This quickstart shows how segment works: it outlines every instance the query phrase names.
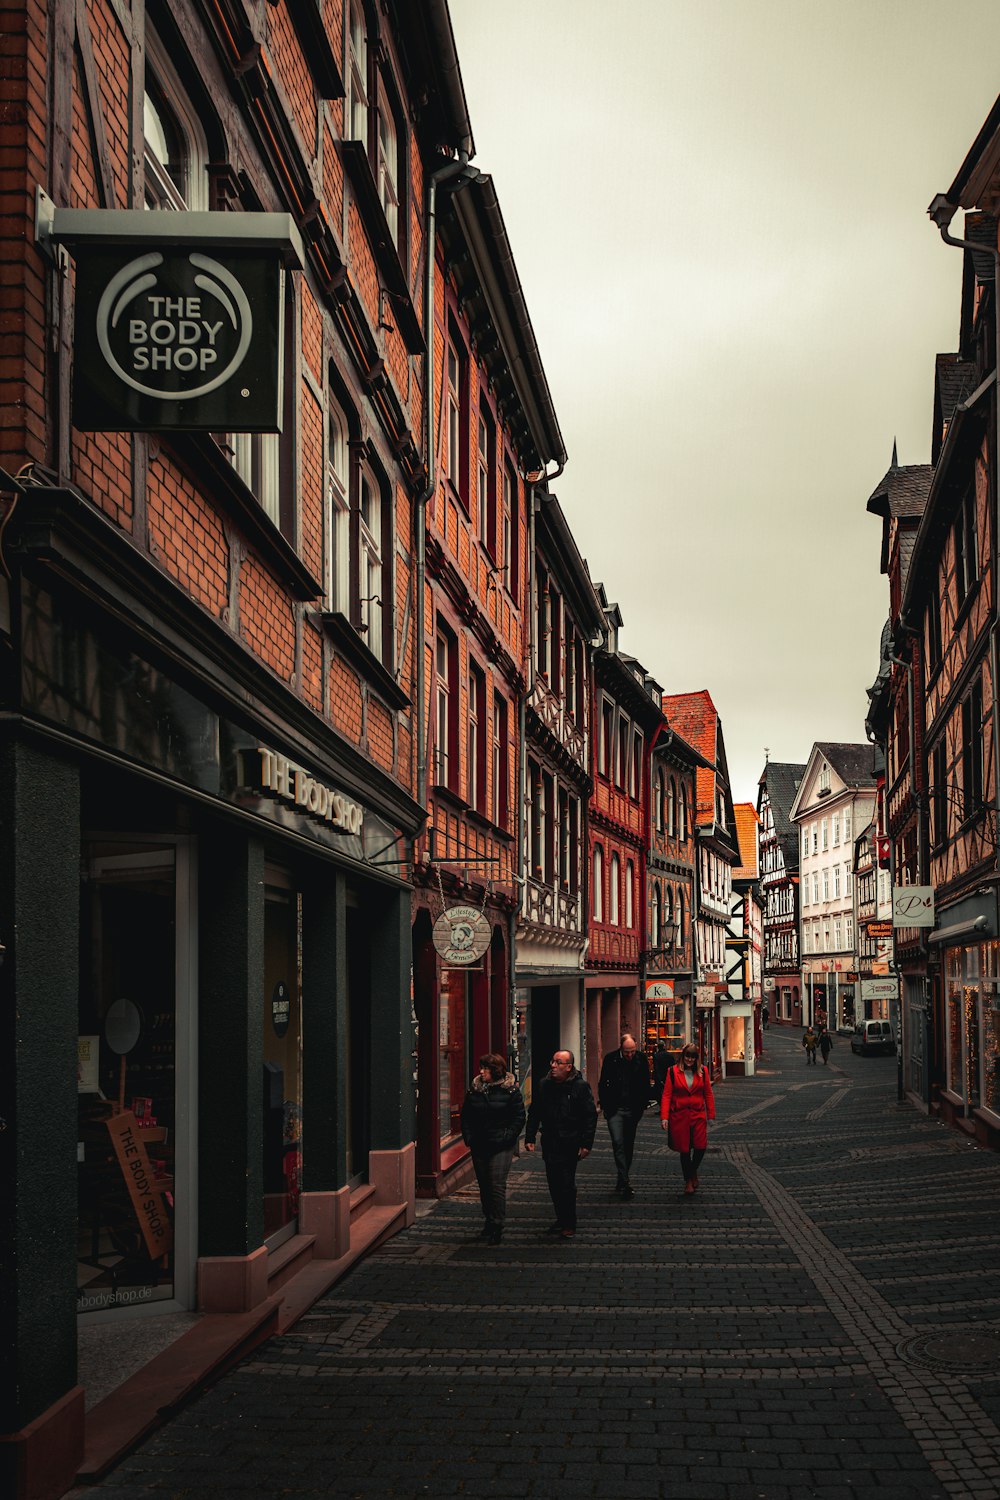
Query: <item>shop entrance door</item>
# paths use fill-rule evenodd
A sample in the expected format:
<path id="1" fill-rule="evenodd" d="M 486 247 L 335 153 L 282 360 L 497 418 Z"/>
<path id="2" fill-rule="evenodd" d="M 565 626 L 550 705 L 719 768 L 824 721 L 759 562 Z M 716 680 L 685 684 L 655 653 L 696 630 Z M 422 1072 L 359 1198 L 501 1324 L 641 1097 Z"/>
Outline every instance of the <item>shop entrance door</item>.
<path id="1" fill-rule="evenodd" d="M 530 1015 L 531 1029 L 531 1063 L 533 1075 L 533 1087 L 536 1092 L 542 1079 L 549 1075 L 551 1060 L 555 1052 L 561 1048 L 560 1027 L 560 993 L 559 986 L 537 986 L 532 990 Z"/>
<path id="2" fill-rule="evenodd" d="M 348 974 L 346 1100 L 347 1144 L 347 1172 L 349 1185 L 354 1188 L 367 1182 L 369 1169 L 371 1096 L 370 1089 L 371 1067 L 371 997 L 369 937 L 363 911 L 349 902 L 347 909 L 347 968 Z"/>
<path id="3" fill-rule="evenodd" d="M 106 1316 L 124 1308 L 187 1309 L 195 1302 L 196 1221 L 197 1055 L 196 1045 L 197 915 L 192 849 L 186 840 L 134 841 L 111 837 L 90 839 L 85 846 L 81 900 L 81 946 L 78 1055 L 78 1221 L 77 1292 L 79 1313 Z"/>
<path id="4" fill-rule="evenodd" d="M 262 1119 L 263 1174 L 265 1243 L 273 1249 L 295 1233 L 302 1174 L 302 1048 L 301 977 L 301 900 L 287 872 L 269 864 L 265 873 Z"/>

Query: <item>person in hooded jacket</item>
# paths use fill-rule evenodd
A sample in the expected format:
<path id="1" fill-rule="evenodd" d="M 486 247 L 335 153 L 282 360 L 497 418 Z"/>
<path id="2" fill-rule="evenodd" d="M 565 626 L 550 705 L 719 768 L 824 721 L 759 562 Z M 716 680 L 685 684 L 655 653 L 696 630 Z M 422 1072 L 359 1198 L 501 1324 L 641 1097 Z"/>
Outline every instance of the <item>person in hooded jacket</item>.
<path id="1" fill-rule="evenodd" d="M 707 1121 L 715 1119 L 715 1103 L 708 1069 L 700 1063 L 699 1047 L 690 1043 L 683 1048 L 680 1063 L 668 1071 L 661 1101 L 661 1128 L 668 1131 L 668 1147 L 679 1153 L 686 1194 L 692 1194 L 699 1186 L 698 1171 L 707 1148 Z"/>
<path id="2" fill-rule="evenodd" d="M 506 1186 L 516 1144 L 525 1123 L 525 1109 L 521 1093 L 514 1077 L 508 1070 L 505 1057 L 491 1052 L 480 1058 L 478 1074 L 473 1080 L 461 1109 L 461 1124 L 463 1139 L 470 1148 L 479 1188 L 484 1221 L 481 1237 L 491 1244 L 501 1243 L 506 1214 Z"/>
<path id="3" fill-rule="evenodd" d="M 620 1047 L 604 1056 L 598 1084 L 598 1102 L 607 1122 L 611 1140 L 617 1176 L 615 1191 L 623 1200 L 634 1197 L 630 1174 L 638 1125 L 651 1097 L 651 1083 L 647 1058 L 640 1052 L 633 1034 L 625 1032 L 621 1037 Z"/>

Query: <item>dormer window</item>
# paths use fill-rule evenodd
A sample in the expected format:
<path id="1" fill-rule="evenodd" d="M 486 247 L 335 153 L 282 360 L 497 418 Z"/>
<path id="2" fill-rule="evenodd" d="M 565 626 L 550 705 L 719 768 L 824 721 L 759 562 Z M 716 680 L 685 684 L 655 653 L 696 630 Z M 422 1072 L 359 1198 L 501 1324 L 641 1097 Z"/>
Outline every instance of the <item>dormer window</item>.
<path id="1" fill-rule="evenodd" d="M 831 791 L 831 777 L 829 765 L 825 761 L 821 767 L 818 782 L 818 795 L 821 797 L 829 795 Z"/>

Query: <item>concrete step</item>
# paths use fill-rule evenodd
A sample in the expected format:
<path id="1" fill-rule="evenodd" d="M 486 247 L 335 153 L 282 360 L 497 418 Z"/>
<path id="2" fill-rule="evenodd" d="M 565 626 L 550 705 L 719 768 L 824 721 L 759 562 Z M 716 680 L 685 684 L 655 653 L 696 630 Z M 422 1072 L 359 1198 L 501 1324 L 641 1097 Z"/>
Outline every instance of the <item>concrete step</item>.
<path id="1" fill-rule="evenodd" d="M 375 1187 L 365 1183 L 352 1191 L 350 1199 L 350 1217 L 352 1225 L 355 1219 L 366 1213 L 374 1206 L 375 1194 Z"/>
<path id="2" fill-rule="evenodd" d="M 315 1242 L 315 1235 L 296 1235 L 268 1254 L 267 1273 L 268 1294 L 273 1295 L 304 1268 L 313 1258 L 313 1249 Z"/>

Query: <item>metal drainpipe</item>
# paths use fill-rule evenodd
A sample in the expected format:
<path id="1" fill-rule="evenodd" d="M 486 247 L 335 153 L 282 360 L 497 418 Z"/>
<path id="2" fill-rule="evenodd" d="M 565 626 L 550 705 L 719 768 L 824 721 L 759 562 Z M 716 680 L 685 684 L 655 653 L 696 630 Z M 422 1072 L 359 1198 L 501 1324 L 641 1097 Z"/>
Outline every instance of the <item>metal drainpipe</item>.
<path id="1" fill-rule="evenodd" d="M 945 243 L 951 246 L 990 255 L 994 263 L 993 302 L 994 314 L 994 406 L 995 424 L 992 472 L 994 491 L 993 583 L 993 628 L 991 632 L 990 657 L 993 697 L 996 702 L 998 678 L 998 658 L 997 635 L 1000 630 L 1000 520 L 1000 421 L 1000 248 L 986 244 L 979 244 L 951 235 L 949 226 L 958 208 L 942 194 L 938 194 L 928 208 L 928 215 L 934 220 Z M 994 805 L 997 831 L 1000 831 L 1000 736 L 994 714 Z"/>
<path id="2" fill-rule="evenodd" d="M 427 807 L 427 728 L 425 650 L 426 508 L 436 486 L 436 445 L 434 429 L 435 274 L 436 262 L 436 203 L 438 186 L 461 173 L 468 165 L 468 151 L 461 151 L 457 160 L 450 161 L 430 175 L 428 186 L 424 316 L 424 332 L 427 348 L 425 359 L 424 426 L 427 481 L 425 489 L 416 497 L 414 510 L 415 604 L 414 622 L 415 642 L 416 755 L 415 797 L 425 812 Z"/>

